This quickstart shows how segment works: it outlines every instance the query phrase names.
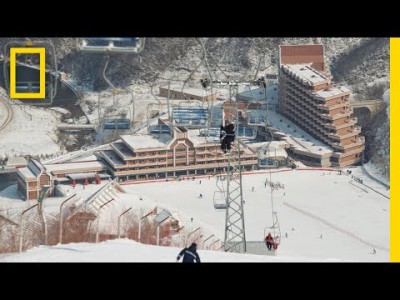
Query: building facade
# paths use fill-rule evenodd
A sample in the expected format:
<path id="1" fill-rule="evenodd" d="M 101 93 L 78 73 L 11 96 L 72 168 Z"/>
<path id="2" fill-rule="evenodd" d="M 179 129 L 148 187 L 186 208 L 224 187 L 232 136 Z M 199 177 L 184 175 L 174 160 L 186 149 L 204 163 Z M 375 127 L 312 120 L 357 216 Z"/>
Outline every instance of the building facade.
<path id="1" fill-rule="evenodd" d="M 332 147 L 334 151 L 329 158 L 331 166 L 341 167 L 354 164 L 361 161 L 363 152 L 365 148 L 365 138 L 360 136 L 361 131 L 361 127 L 357 125 L 357 118 L 353 116 L 353 111 L 350 105 L 350 97 L 351 91 L 345 87 L 341 86 L 336 86 L 332 83 L 329 75 L 322 71 L 311 67 L 317 63 L 310 61 L 306 63 L 307 57 L 311 57 L 317 62 L 320 69 L 324 69 L 320 58 L 312 55 L 308 56 L 306 46 L 301 46 L 301 55 L 296 61 L 296 55 L 290 55 L 290 63 L 282 63 L 281 59 L 279 81 L 280 85 L 279 112 L 283 115 L 297 124 L 315 137 Z M 294 50 L 291 52 L 286 47 L 298 47 L 296 46 L 284 46 L 280 52 L 282 56 L 284 48 L 286 53 L 298 53 Z M 315 53 L 316 49 L 310 45 L 310 52 Z"/>
<path id="2" fill-rule="evenodd" d="M 31 159 L 26 167 L 20 168 L 17 169 L 17 176 L 18 192 L 24 200 L 34 200 L 38 199 L 41 188 L 45 185 L 49 185 L 54 186 L 60 183 L 66 182 L 68 183 L 74 181 L 76 182 L 95 179 L 97 174 L 107 171 L 108 167 L 103 162 L 95 160 L 96 161 L 84 161 L 67 163 L 53 164 L 42 164 L 35 160 Z M 49 190 L 48 196 L 51 192 Z"/>
<path id="3" fill-rule="evenodd" d="M 197 130 L 188 130 L 184 127 L 175 127 L 171 133 L 166 133 L 147 135 L 126 135 L 121 136 L 121 141 L 111 143 L 111 149 L 107 150 L 99 151 L 98 154 L 110 167 L 111 172 L 113 176 L 122 180 L 142 180 L 158 178 L 171 178 L 182 176 L 213 174 L 220 172 L 226 171 L 228 164 L 228 156 L 222 154 L 219 141 L 207 141 L 207 138 L 199 136 Z M 241 143 L 241 162 L 243 170 L 249 170 L 254 169 L 258 162 L 256 151 Z"/>

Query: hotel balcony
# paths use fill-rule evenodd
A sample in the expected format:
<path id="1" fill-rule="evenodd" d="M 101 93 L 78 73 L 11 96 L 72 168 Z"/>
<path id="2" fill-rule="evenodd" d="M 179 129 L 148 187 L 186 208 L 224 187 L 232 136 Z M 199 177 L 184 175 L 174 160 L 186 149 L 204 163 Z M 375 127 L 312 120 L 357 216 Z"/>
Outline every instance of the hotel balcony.
<path id="1" fill-rule="evenodd" d="M 344 151 L 347 149 L 352 148 L 358 146 L 363 146 L 365 145 L 365 141 L 364 137 L 357 137 L 353 142 L 346 145 L 342 145 L 339 143 L 332 143 L 332 147 L 339 150 L 340 151 Z"/>
<path id="2" fill-rule="evenodd" d="M 198 165 L 200 164 L 193 165 L 175 166 L 176 167 L 171 166 L 160 168 L 145 169 L 137 170 L 118 171 L 114 172 L 114 175 L 117 176 L 138 175 L 142 175 L 154 173 L 161 173 L 179 171 L 186 171 L 199 169 L 212 168 L 217 168 L 226 167 L 228 166 L 228 162 L 220 162 L 222 163 L 207 164 Z M 258 159 L 256 158 L 252 160 L 247 160 L 242 162 L 241 165 L 244 166 L 250 165 L 254 165 L 258 163 Z"/>

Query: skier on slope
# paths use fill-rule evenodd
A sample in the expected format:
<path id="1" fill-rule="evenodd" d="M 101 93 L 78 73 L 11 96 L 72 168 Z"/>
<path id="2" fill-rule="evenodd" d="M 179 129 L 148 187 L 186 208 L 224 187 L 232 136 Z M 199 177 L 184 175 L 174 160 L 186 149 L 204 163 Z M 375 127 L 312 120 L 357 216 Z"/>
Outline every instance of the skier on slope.
<path id="1" fill-rule="evenodd" d="M 196 243 L 192 243 L 188 248 L 184 248 L 179 254 L 177 257 L 177 262 L 179 261 L 182 256 L 183 256 L 183 263 L 194 263 L 196 260 L 196 263 L 201 263 L 200 258 L 196 250 L 197 246 L 197 244 Z"/>

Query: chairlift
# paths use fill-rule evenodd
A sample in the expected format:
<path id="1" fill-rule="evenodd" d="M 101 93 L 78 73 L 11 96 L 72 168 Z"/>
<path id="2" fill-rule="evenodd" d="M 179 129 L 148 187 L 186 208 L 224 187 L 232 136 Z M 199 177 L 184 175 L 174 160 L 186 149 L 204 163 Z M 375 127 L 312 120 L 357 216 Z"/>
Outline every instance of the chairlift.
<path id="1" fill-rule="evenodd" d="M 226 204 L 226 196 L 224 191 L 215 191 L 213 196 L 213 200 L 214 208 L 218 210 L 222 209 L 226 209 L 227 205 Z"/>
<path id="2" fill-rule="evenodd" d="M 123 130 L 130 129 L 130 119 L 125 119 L 121 118 L 123 119 L 105 119 L 103 122 L 103 129 L 106 130 L 119 130 L 117 129 Z"/>
<path id="3" fill-rule="evenodd" d="M 216 183 L 217 189 L 214 193 L 213 196 L 213 204 L 215 209 L 219 210 L 226 209 L 227 207 L 226 199 L 225 184 L 223 180 L 222 181 L 222 177 L 218 176 L 217 179 Z"/>
<path id="4" fill-rule="evenodd" d="M 176 126 L 182 126 L 194 129 L 207 128 L 209 123 L 209 118 L 210 114 L 208 109 L 202 108 L 199 104 L 191 103 L 184 105 L 181 102 L 178 107 L 173 108 L 171 118 L 172 124 Z"/>
<path id="5" fill-rule="evenodd" d="M 159 124 L 155 125 L 152 125 L 148 127 L 149 129 L 149 133 L 155 134 L 170 133 L 171 129 L 171 127 L 165 124 Z"/>
<path id="6" fill-rule="evenodd" d="M 239 125 L 235 127 L 236 138 L 241 139 L 255 139 L 257 135 L 257 131 L 256 127 L 243 125 Z"/>
<path id="7" fill-rule="evenodd" d="M 4 55 L 7 59 L 3 62 L 3 72 L 5 83 L 5 88 L 10 95 L 10 73 L 9 75 L 10 65 L 8 60 L 11 47 L 12 48 L 45 48 L 46 53 L 45 64 L 45 95 L 44 99 L 32 98 L 23 98 L 31 105 L 51 105 L 57 93 L 58 81 L 58 68 L 55 48 L 52 42 L 44 41 L 16 40 L 18 41 L 11 41 L 5 44 L 3 51 Z M 21 79 L 18 75 L 20 71 L 16 71 L 15 89 L 17 93 L 40 93 L 40 82 L 33 78 L 32 81 L 28 81 L 27 78 Z M 31 64 L 32 59 L 28 58 L 34 55 L 38 55 L 35 53 L 27 53 L 23 55 L 28 59 L 24 62 L 20 61 L 15 62 L 17 68 L 25 67 L 31 69 L 41 69 L 37 66 Z"/>
<path id="8" fill-rule="evenodd" d="M 98 37 L 87 37 L 78 39 L 77 47 L 80 51 L 84 52 L 99 53 L 124 53 L 128 54 L 133 53 L 140 53 L 144 48 L 145 38 L 134 37 L 128 38 L 122 38 Z"/>
<path id="9" fill-rule="evenodd" d="M 275 160 L 275 161 L 270 158 L 267 158 L 263 159 L 258 159 L 258 166 L 262 168 L 278 168 L 279 166 L 279 162 Z"/>
<path id="10" fill-rule="evenodd" d="M 98 93 L 98 110 L 99 124 L 102 123 L 103 129 L 130 129 L 131 125 L 133 122 L 134 109 L 130 110 L 131 106 L 129 105 L 123 106 L 119 105 L 121 99 L 117 99 L 117 94 L 120 96 L 131 96 L 130 104 L 133 100 L 133 93 L 121 93 L 116 90 L 111 91 L 103 91 Z M 124 110 L 121 115 L 121 109 L 119 112 L 116 110 L 121 108 L 127 108 L 129 111 Z M 103 99 L 107 99 L 105 104 Z M 127 117 L 129 114 L 129 118 Z"/>
<path id="11" fill-rule="evenodd" d="M 261 113 L 263 111 L 257 110 L 249 110 L 247 113 L 247 123 L 248 125 L 257 126 L 265 126 L 266 122 L 266 116 Z"/>
<path id="12" fill-rule="evenodd" d="M 277 216 L 277 212 L 274 211 L 273 214 L 273 225 L 270 227 L 265 227 L 264 230 L 264 236 L 263 240 L 269 234 L 267 233 L 271 233 L 273 237 L 274 243 L 276 246 L 273 245 L 273 252 L 276 254 L 277 247 L 280 245 L 281 241 L 281 231 L 278 218 Z"/>

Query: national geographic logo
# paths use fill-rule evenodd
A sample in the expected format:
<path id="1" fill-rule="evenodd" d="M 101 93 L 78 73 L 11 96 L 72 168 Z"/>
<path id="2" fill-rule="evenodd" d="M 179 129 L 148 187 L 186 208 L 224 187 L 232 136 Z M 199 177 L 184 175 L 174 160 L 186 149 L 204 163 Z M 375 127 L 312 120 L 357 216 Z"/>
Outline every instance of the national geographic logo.
<path id="1" fill-rule="evenodd" d="M 18 48 L 12 47 L 14 48 L 10 48 L 10 98 L 27 99 L 45 99 L 45 48 Z M 27 92 L 25 93 L 17 92 L 16 81 L 16 54 L 39 54 L 39 73 L 40 77 L 39 82 L 39 92 Z"/>

